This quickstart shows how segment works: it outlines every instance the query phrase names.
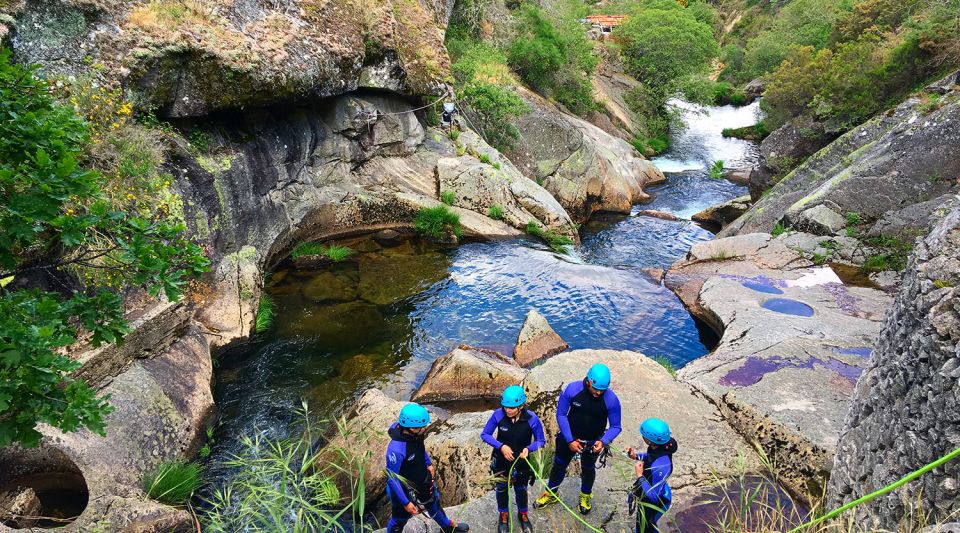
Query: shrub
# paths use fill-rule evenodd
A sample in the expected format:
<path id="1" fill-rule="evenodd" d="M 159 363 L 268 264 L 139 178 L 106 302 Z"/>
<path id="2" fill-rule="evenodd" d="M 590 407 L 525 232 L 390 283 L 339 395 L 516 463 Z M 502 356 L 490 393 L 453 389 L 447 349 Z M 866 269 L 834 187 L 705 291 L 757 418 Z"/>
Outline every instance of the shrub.
<path id="1" fill-rule="evenodd" d="M 420 233 L 426 236 L 437 239 L 442 238 L 446 231 L 450 231 L 458 238 L 462 236 L 459 215 L 453 212 L 445 205 L 442 205 L 430 208 L 425 207 L 420 209 L 414 221 L 414 228 Z"/>
<path id="2" fill-rule="evenodd" d="M 181 505 L 186 502 L 201 484 L 201 467 L 197 464 L 180 461 L 164 462 L 156 468 L 146 473 L 143 479 L 143 487 L 149 498 L 159 502 L 171 505 Z"/>
<path id="3" fill-rule="evenodd" d="M 488 82 L 475 80 L 467 83 L 458 91 L 458 98 L 470 109 L 464 113 L 468 115 L 468 122 L 479 129 L 478 133 L 483 136 L 486 141 L 499 150 L 503 150 L 512 146 L 515 139 L 519 138 L 519 133 L 515 126 L 510 122 L 512 118 L 521 116 L 528 111 L 528 107 L 522 99 L 510 88 Z"/>
<path id="4" fill-rule="evenodd" d="M 722 136 L 742 139 L 757 142 L 762 141 L 770 132 L 763 120 L 754 125 L 737 128 L 724 128 L 722 131 Z"/>
<path id="5" fill-rule="evenodd" d="M 456 203 L 456 199 L 457 199 L 456 195 L 453 191 L 445 190 L 440 193 L 440 200 L 445 204 L 452 206 Z"/>
<path id="6" fill-rule="evenodd" d="M 492 204 L 488 210 L 487 216 L 492 219 L 499 220 L 503 219 L 504 212 L 503 207 L 497 204 Z"/>
<path id="7" fill-rule="evenodd" d="M 255 329 L 256 333 L 262 333 L 270 328 L 273 322 L 275 313 L 275 306 L 274 301 L 271 296 L 267 294 L 263 294 L 259 300 L 255 323 Z"/>

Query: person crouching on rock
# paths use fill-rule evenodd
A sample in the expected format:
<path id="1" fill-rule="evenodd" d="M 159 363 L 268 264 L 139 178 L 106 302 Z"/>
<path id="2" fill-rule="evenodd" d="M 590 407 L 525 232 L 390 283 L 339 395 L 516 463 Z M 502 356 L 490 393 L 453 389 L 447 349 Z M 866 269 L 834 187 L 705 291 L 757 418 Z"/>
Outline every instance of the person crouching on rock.
<path id="1" fill-rule="evenodd" d="M 439 493 L 434 483 L 435 469 L 424 447 L 424 437 L 430 421 L 429 412 L 419 404 L 409 403 L 402 408 L 397 421 L 387 430 L 391 440 L 386 451 L 387 481 L 387 491 L 392 507 L 392 514 L 387 526 L 387 533 L 400 533 L 411 516 L 423 512 L 436 521 L 444 533 L 465 532 L 470 529 L 466 523 L 457 524 L 448 518 L 440 504 Z"/>
<path id="2" fill-rule="evenodd" d="M 523 533 L 532 533 L 533 529 L 528 516 L 528 500 L 527 487 L 533 473 L 526 459 L 529 454 L 542 448 L 546 442 L 541 422 L 533 412 L 524 408 L 526 397 L 524 389 L 518 385 L 513 385 L 506 388 L 502 394 L 501 401 L 502 408 L 495 411 L 488 420 L 481 435 L 483 441 L 493 447 L 491 469 L 494 476 L 498 478 L 495 489 L 499 517 L 498 522 L 498 533 L 508 533 L 511 529 L 509 523 L 509 504 L 508 481 L 513 486 L 518 514 L 518 522 Z"/>
<path id="3" fill-rule="evenodd" d="M 596 463 L 605 446 L 609 446 L 621 431 L 621 407 L 618 397 L 609 389 L 611 378 L 610 369 L 602 364 L 595 364 L 589 370 L 584 380 L 567 385 L 559 398 L 556 417 L 560 430 L 556 437 L 555 457 L 546 489 L 535 502 L 535 508 L 543 508 L 558 501 L 557 491 L 565 476 L 567 467 L 575 454 L 580 454 L 581 468 L 581 488 L 578 508 L 580 513 L 586 515 L 592 510 L 592 490 L 596 475 Z"/>
<path id="4" fill-rule="evenodd" d="M 659 533 L 657 523 L 671 505 L 672 495 L 667 479 L 671 475 L 673 468 L 672 457 L 678 448 L 676 440 L 671 438 L 669 426 L 662 420 L 651 417 L 642 423 L 639 429 L 641 436 L 648 447 L 646 453 L 638 453 L 631 448 L 627 448 L 627 453 L 632 459 L 641 461 L 634 466 L 637 479 L 631 490 L 631 495 L 637 507 L 636 533 Z"/>

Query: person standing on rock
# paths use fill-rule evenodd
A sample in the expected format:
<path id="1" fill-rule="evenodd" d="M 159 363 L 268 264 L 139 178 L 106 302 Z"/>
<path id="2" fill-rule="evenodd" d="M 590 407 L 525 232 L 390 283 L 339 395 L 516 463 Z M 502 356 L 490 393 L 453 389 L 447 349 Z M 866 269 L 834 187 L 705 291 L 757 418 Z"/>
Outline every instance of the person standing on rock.
<path id="1" fill-rule="evenodd" d="M 520 528 L 523 533 L 532 533 L 533 529 L 528 516 L 528 499 L 527 488 L 533 472 L 526 460 L 529 454 L 542 448 L 546 442 L 541 422 L 533 412 L 524 408 L 527 399 L 524 389 L 518 385 L 513 385 L 506 388 L 502 394 L 501 401 L 502 408 L 495 411 L 488 420 L 481 435 L 483 441 L 493 447 L 491 467 L 492 473 L 498 480 L 495 486 L 496 499 L 499 514 L 498 525 L 498 533 L 508 533 L 511 529 L 509 525 L 509 502 L 508 483 L 513 484 Z"/>
<path id="2" fill-rule="evenodd" d="M 434 482 L 435 469 L 425 449 L 424 440 L 426 429 L 430 422 L 430 414 L 424 407 L 415 403 L 409 403 L 402 408 L 397 421 L 389 428 L 388 433 L 391 439 L 386 452 L 387 482 L 387 493 L 391 503 L 392 514 L 387 526 L 387 533 L 401 533 L 410 517 L 423 512 L 435 521 L 444 533 L 466 532 L 470 530 L 466 523 L 457 524 L 447 517 L 440 503 L 440 496 Z"/>
<path id="3" fill-rule="evenodd" d="M 631 500 L 637 502 L 637 510 L 636 533 L 659 533 L 657 523 L 670 506 L 672 501 L 672 494 L 667 479 L 673 471 L 672 457 L 678 448 L 676 440 L 671 437 L 669 426 L 662 420 L 655 418 L 649 418 L 642 423 L 639 429 L 641 436 L 648 447 L 646 453 L 638 453 L 630 447 L 626 451 L 631 458 L 640 462 L 635 465 L 636 481 L 631 490 Z"/>
<path id="4" fill-rule="evenodd" d="M 581 487 L 578 509 L 584 516 L 592 510 L 592 490 L 596 475 L 596 463 L 602 452 L 621 433 L 621 407 L 618 397 L 609 389 L 611 378 L 610 368 L 602 364 L 595 364 L 589 370 L 584 380 L 567 385 L 559 399 L 556 416 L 560 431 L 556 437 L 555 457 L 546 489 L 535 502 L 535 508 L 542 508 L 559 501 L 557 491 L 565 476 L 567 467 L 576 454 L 580 454 L 581 468 Z"/>

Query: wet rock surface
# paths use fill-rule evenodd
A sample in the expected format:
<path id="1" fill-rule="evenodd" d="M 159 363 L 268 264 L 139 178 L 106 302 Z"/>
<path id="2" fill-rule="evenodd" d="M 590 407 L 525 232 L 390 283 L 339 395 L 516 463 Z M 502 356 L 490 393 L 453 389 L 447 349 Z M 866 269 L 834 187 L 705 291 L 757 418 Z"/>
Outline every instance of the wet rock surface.
<path id="1" fill-rule="evenodd" d="M 960 337 L 957 285 L 960 279 L 960 208 L 952 202 L 949 211 L 916 246 L 891 312 L 884 323 L 883 333 L 863 376 L 858 383 L 853 404 L 846 418 L 835 461 L 828 494 L 830 505 L 845 503 L 890 483 L 960 446 L 960 353 L 957 348 Z M 919 504 L 932 521 L 952 519 L 960 507 L 960 466 L 954 461 L 927 474 L 904 489 L 879 498 L 854 510 L 856 520 L 871 527 L 895 530 L 902 517 Z"/>
<path id="2" fill-rule="evenodd" d="M 714 352 L 687 365 L 677 373 L 680 380 L 693 386 L 718 406 L 726 419 L 745 437 L 760 444 L 776 465 L 788 486 L 795 494 L 813 493 L 827 480 L 841 427 L 858 377 L 865 367 L 892 298 L 880 290 L 843 285 L 830 268 L 813 266 L 802 254 L 787 247 L 782 239 L 774 239 L 765 234 L 748 234 L 696 244 L 686 260 L 676 262 L 667 274 L 665 284 L 675 290 L 692 311 L 722 335 Z"/>
<path id="3" fill-rule="evenodd" d="M 532 308 L 528 313 L 519 334 L 513 355 L 515 362 L 522 367 L 528 367 L 535 363 L 553 356 L 567 349 L 568 345 L 550 326 L 545 317 Z"/>
<path id="4" fill-rule="evenodd" d="M 435 360 L 423 382 L 413 395 L 411 401 L 423 403 L 427 402 L 473 400 L 498 400 L 503 390 L 508 386 L 520 383 L 526 375 L 525 371 L 508 358 L 496 352 L 462 345 L 451 352 Z"/>
<path id="5" fill-rule="evenodd" d="M 697 222 L 714 231 L 718 231 L 731 223 L 748 210 L 751 204 L 751 200 L 749 196 L 743 196 L 708 208 L 693 215 L 690 220 Z"/>

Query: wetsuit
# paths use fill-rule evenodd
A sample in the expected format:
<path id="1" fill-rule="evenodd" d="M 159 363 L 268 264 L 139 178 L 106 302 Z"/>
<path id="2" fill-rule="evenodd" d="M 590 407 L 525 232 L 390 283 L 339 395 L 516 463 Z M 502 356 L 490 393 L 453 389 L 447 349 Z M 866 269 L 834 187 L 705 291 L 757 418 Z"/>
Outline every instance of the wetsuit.
<path id="1" fill-rule="evenodd" d="M 580 453 L 581 467 L 581 492 L 591 495 L 596 473 L 596 464 L 599 454 L 592 452 L 593 443 L 598 440 L 608 446 L 621 432 L 621 409 L 619 400 L 612 390 L 607 390 L 596 399 L 592 394 L 584 381 L 569 384 L 564 390 L 559 399 L 556 417 L 560 430 L 556 437 L 556 453 L 548 483 L 549 488 L 555 490 L 559 487 L 565 476 L 567 466 L 575 454 L 568 445 L 576 440 L 586 441 L 584 451 Z"/>
<path id="2" fill-rule="evenodd" d="M 638 459 L 644 462 L 644 468 L 642 476 L 638 478 L 633 487 L 632 492 L 638 503 L 636 533 L 655 533 L 660 532 L 656 524 L 670 506 L 672 501 L 672 493 L 666 479 L 672 474 L 673 467 L 672 458 L 678 447 L 675 439 L 671 439 L 667 444 L 653 448 L 648 448 L 647 452 L 638 455 Z"/>
<path id="3" fill-rule="evenodd" d="M 495 411 L 488 420 L 481 434 L 482 440 L 493 447 L 491 462 L 491 470 L 494 476 L 504 480 L 496 482 L 495 489 L 498 512 L 508 512 L 509 501 L 507 477 L 512 463 L 506 459 L 500 449 L 505 444 L 512 450 L 516 462 L 513 468 L 513 477 L 510 481 L 514 488 L 517 511 L 525 514 L 528 510 L 528 497 L 527 488 L 532 472 L 526 461 L 517 459 L 525 447 L 530 454 L 544 447 L 545 439 L 541 422 L 533 412 L 525 409 L 521 411 L 516 421 L 509 418 L 501 407 Z"/>
<path id="4" fill-rule="evenodd" d="M 427 468 L 432 463 L 425 449 L 423 437 L 405 434 L 400 426 L 395 423 L 387 431 L 391 439 L 386 452 L 387 478 L 387 492 L 391 502 L 392 514 L 387 526 L 387 533 L 400 533 L 412 515 L 404 508 L 412 499 L 415 505 L 422 506 L 425 511 L 444 530 L 451 528 L 452 523 L 441 508 L 439 493 Z"/>

